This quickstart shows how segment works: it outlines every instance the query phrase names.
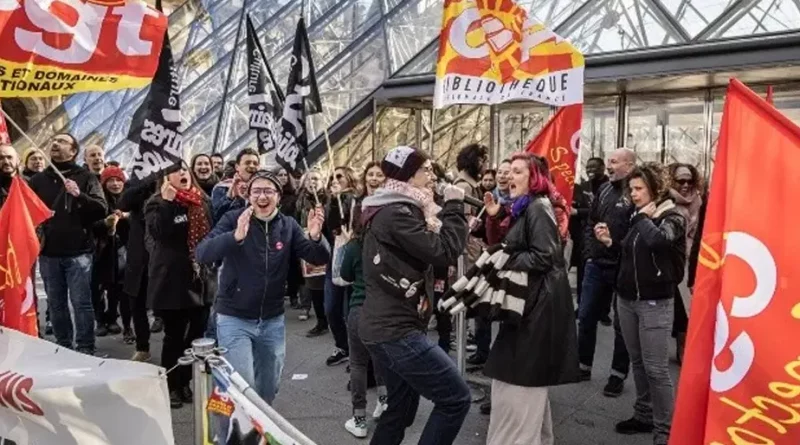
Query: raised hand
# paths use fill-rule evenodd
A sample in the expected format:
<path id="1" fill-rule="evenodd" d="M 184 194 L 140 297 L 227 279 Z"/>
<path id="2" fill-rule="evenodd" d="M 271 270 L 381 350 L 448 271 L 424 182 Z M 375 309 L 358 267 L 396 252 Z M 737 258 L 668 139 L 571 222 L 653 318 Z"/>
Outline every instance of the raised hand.
<path id="1" fill-rule="evenodd" d="M 252 216 L 253 210 L 252 206 L 245 209 L 239 217 L 237 221 L 237 225 L 236 229 L 234 233 L 234 237 L 237 242 L 243 241 L 246 237 L 248 233 L 250 225 L 250 220 Z"/>
<path id="2" fill-rule="evenodd" d="M 607 224 L 603 223 L 597 223 L 594 228 L 594 232 L 596 239 L 602 243 L 607 247 L 610 247 L 612 243 L 612 239 Z"/>
<path id="3" fill-rule="evenodd" d="M 491 217 L 496 216 L 499 212 L 501 207 L 499 203 L 495 199 L 492 193 L 486 192 L 483 197 L 483 200 L 485 208 L 485 212 Z"/>
<path id="4" fill-rule="evenodd" d="M 310 238 L 315 241 L 320 239 L 323 224 L 325 219 L 323 210 L 321 206 L 317 206 L 316 208 L 310 210 L 308 214 L 307 223 L 307 228 Z"/>
<path id="5" fill-rule="evenodd" d="M 173 187 L 165 180 L 161 187 L 160 193 L 163 199 L 167 201 L 173 201 L 176 196 L 177 190 Z"/>

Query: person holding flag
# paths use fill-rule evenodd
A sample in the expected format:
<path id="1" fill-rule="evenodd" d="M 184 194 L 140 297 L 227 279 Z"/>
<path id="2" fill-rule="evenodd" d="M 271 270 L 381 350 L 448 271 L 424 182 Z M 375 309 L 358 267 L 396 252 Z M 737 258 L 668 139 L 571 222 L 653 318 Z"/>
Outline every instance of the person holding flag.
<path id="1" fill-rule="evenodd" d="M 91 226 L 93 222 L 105 217 L 107 209 L 105 198 L 98 179 L 93 173 L 78 165 L 75 160 L 80 150 L 77 140 L 71 134 L 59 133 L 51 137 L 50 146 L 51 166 L 30 180 L 31 188 L 45 204 L 55 212 L 53 217 L 45 223 L 42 230 L 43 240 L 39 262 L 54 333 L 59 345 L 91 355 L 95 353 L 95 318 L 91 292 L 92 253 L 94 248 L 91 232 Z M 68 301 L 71 302 L 74 313 L 74 329 Z"/>

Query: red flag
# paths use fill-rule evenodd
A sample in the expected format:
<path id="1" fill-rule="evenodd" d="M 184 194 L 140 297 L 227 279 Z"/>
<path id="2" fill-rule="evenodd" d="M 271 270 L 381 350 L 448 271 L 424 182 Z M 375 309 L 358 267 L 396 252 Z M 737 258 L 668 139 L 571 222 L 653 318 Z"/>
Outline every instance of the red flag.
<path id="1" fill-rule="evenodd" d="M 772 84 L 767 86 L 766 96 L 766 100 L 769 104 L 774 105 L 774 102 L 773 98 L 774 92 Z"/>
<path id="2" fill-rule="evenodd" d="M 35 228 L 51 216 L 52 212 L 38 197 L 18 175 L 13 180 L 5 203 L 0 210 L 0 303 L 0 325 L 12 328 L 34 336 L 38 335 L 37 321 L 30 273 L 39 252 L 40 247 Z"/>
<path id="3" fill-rule="evenodd" d="M 670 445 L 743 444 L 800 444 L 800 360 L 796 340 L 800 335 L 800 265 L 796 257 L 800 236 L 796 226 L 800 213 L 794 202 L 800 186 L 800 176 L 793 167 L 800 165 L 800 128 L 734 78 L 727 91 L 700 255 L 685 353 L 670 441 Z"/>
<path id="4" fill-rule="evenodd" d="M 580 134 L 582 119 L 582 104 L 577 104 L 560 108 L 535 138 L 526 147 L 526 152 L 547 158 L 556 188 L 565 199 L 567 204 L 571 206 L 575 179 L 575 165 L 579 148 Z"/>
<path id="5" fill-rule="evenodd" d="M 11 144 L 11 140 L 8 131 L 6 123 L 4 114 L 0 113 L 0 144 L 7 144 L 5 145 Z M 0 103 L 0 107 L 2 106 Z"/>

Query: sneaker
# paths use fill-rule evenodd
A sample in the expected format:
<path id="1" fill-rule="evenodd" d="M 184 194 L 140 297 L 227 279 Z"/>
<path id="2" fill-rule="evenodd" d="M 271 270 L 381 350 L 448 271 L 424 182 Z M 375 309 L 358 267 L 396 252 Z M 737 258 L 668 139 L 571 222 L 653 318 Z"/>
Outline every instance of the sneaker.
<path id="1" fill-rule="evenodd" d="M 470 365 L 476 366 L 485 364 L 487 360 L 487 358 L 481 354 L 475 353 L 466 359 L 466 363 Z"/>
<path id="2" fill-rule="evenodd" d="M 47 321 L 45 325 L 45 335 L 53 335 L 53 330 L 52 323 L 49 321 Z"/>
<path id="3" fill-rule="evenodd" d="M 580 377 L 580 381 L 591 381 L 591 369 L 581 369 L 579 379 Z"/>
<path id="4" fill-rule="evenodd" d="M 310 317 L 310 310 L 308 309 L 306 309 L 303 313 L 298 316 L 298 319 L 301 321 L 307 321 Z"/>
<path id="5" fill-rule="evenodd" d="M 477 351 L 477 345 L 473 344 L 468 344 L 465 349 L 466 349 L 467 352 L 473 352 L 473 353 Z M 453 341 L 454 347 L 453 346 L 454 351 L 456 349 L 455 346 L 456 345 L 455 341 Z"/>
<path id="6" fill-rule="evenodd" d="M 177 391 L 170 391 L 169 395 L 170 397 L 170 407 L 173 409 L 178 409 L 182 407 L 183 406 L 183 402 L 180 391 L 175 390 Z"/>
<path id="7" fill-rule="evenodd" d="M 313 328 L 307 332 L 306 337 L 311 338 L 317 337 L 325 334 L 328 332 L 328 328 L 317 325 Z"/>
<path id="8" fill-rule="evenodd" d="M 375 409 L 373 413 L 373 418 L 377 419 L 380 418 L 383 413 L 388 409 L 387 396 L 379 396 Z"/>
<path id="9" fill-rule="evenodd" d="M 117 335 L 121 333 L 122 333 L 122 328 L 116 323 L 111 323 L 107 325 L 106 326 L 107 330 L 109 334 L 113 335 Z"/>
<path id="10" fill-rule="evenodd" d="M 76 352 L 87 355 L 91 356 L 95 356 L 96 355 L 96 351 L 92 349 L 80 348 L 76 348 Z"/>
<path id="11" fill-rule="evenodd" d="M 95 331 L 95 336 L 98 337 L 103 337 L 108 336 L 109 332 L 108 328 L 104 325 L 98 325 Z"/>
<path id="12" fill-rule="evenodd" d="M 131 328 L 125 328 L 123 331 L 123 342 L 130 345 L 135 343 L 135 337 L 134 333 Z"/>
<path id="13" fill-rule="evenodd" d="M 339 348 L 335 348 L 331 355 L 327 358 L 326 363 L 329 366 L 333 366 L 349 361 L 349 354 L 343 350 Z"/>
<path id="14" fill-rule="evenodd" d="M 153 333 L 158 333 L 163 331 L 163 320 L 159 317 L 155 317 L 150 327 L 150 332 Z"/>
<path id="15" fill-rule="evenodd" d="M 186 386 L 181 389 L 180 394 L 181 399 L 183 403 L 190 404 L 193 402 L 193 393 L 190 387 Z"/>
<path id="16" fill-rule="evenodd" d="M 604 396 L 614 398 L 618 397 L 622 394 L 624 387 L 624 381 L 621 377 L 613 376 L 610 376 L 606 385 L 603 391 Z"/>
<path id="17" fill-rule="evenodd" d="M 362 416 L 358 416 L 349 419 L 345 424 L 345 429 L 349 432 L 354 436 L 358 438 L 364 438 L 368 436 L 366 417 Z"/>
<path id="18" fill-rule="evenodd" d="M 617 433 L 629 435 L 638 434 L 651 433 L 653 429 L 653 423 L 646 423 L 634 418 L 632 418 L 627 420 L 616 423 L 615 429 Z"/>
<path id="19" fill-rule="evenodd" d="M 136 351 L 132 358 L 131 357 L 131 361 L 142 362 L 149 362 L 151 359 L 151 355 L 149 352 L 143 351 Z"/>
<path id="20" fill-rule="evenodd" d="M 481 414 L 486 415 L 490 415 L 491 413 L 491 401 L 487 401 L 482 403 L 479 408 Z"/>

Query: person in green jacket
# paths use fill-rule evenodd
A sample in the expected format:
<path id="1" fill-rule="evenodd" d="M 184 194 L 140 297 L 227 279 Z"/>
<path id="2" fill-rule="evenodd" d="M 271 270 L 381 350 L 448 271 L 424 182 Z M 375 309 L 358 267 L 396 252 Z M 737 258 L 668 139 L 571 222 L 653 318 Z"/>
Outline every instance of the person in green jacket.
<path id="1" fill-rule="evenodd" d="M 353 416 L 345 424 L 345 429 L 358 438 L 364 438 L 368 435 L 366 416 L 367 401 L 366 396 L 370 356 L 359 335 L 358 328 L 360 312 L 366 296 L 362 264 L 362 227 L 360 223 L 360 207 L 357 206 L 353 220 L 353 238 L 345 245 L 341 270 L 341 277 L 345 280 L 352 283 L 347 322 L 348 340 L 350 351 L 350 389 L 352 398 Z M 373 418 L 379 418 L 387 407 L 387 392 L 380 370 L 376 367 L 374 372 L 377 383 L 378 400 L 373 414 Z"/>

